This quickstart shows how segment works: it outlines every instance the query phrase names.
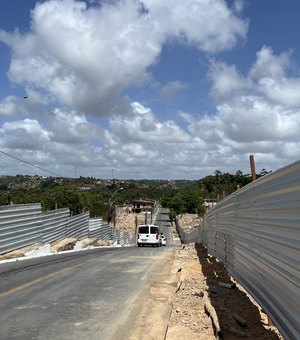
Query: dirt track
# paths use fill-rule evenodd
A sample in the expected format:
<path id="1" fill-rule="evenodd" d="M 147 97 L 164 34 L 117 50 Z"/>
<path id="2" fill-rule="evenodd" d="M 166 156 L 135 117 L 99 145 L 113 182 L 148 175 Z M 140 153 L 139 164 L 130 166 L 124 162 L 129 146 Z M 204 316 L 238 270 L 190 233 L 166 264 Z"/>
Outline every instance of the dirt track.
<path id="1" fill-rule="evenodd" d="M 193 244 L 183 245 L 178 256 L 178 260 L 181 265 L 180 279 L 181 285 L 174 297 L 172 312 L 170 319 L 167 340 L 175 340 L 184 337 L 190 340 L 197 339 L 214 339 L 218 331 L 223 338 L 228 340 L 247 339 L 283 339 L 278 330 L 275 326 L 269 324 L 269 319 L 252 297 L 228 274 L 226 269 L 222 263 L 212 256 L 208 254 L 206 248 L 198 244 Z M 183 229 L 189 232 L 198 226 L 201 220 L 195 214 L 186 214 L 179 217 L 179 222 Z M 224 283 L 235 288 L 228 288 L 219 285 Z M 244 326 L 241 326 L 236 320 L 245 321 Z M 209 308 L 212 315 L 208 315 L 209 311 Z M 212 322 L 214 318 L 216 322 Z"/>
<path id="2" fill-rule="evenodd" d="M 215 339 L 216 333 L 216 325 L 212 323 L 211 316 L 208 315 L 205 308 L 207 304 L 215 312 L 219 325 L 219 335 L 228 340 L 247 339 L 283 339 L 280 335 L 276 327 L 267 325 L 267 317 L 253 300 L 228 274 L 223 264 L 208 254 L 206 249 L 200 245 L 190 244 L 183 246 L 179 253 L 179 260 L 181 263 L 180 288 L 174 296 L 172 311 L 168 328 L 167 340 L 173 340 L 185 338 L 190 340 L 203 339 Z M 236 315 L 246 321 L 246 325 L 243 328 L 234 318 Z M 228 288 L 220 286 L 218 282 L 231 284 L 234 288 Z"/>

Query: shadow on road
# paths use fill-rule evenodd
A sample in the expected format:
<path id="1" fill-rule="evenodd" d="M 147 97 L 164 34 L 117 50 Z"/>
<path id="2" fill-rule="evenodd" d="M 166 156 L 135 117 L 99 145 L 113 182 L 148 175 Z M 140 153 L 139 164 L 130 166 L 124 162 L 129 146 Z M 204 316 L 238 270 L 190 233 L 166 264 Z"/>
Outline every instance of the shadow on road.
<path id="1" fill-rule="evenodd" d="M 157 222 L 161 222 L 170 223 L 170 219 L 168 218 L 160 218 L 156 219 Z"/>

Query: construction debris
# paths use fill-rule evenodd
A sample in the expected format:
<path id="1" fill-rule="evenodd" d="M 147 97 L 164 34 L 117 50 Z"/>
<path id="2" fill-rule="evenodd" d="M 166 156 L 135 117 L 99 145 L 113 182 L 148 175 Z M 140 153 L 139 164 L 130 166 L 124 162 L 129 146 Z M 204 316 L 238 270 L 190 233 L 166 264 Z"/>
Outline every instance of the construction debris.
<path id="1" fill-rule="evenodd" d="M 116 217 L 115 224 L 115 228 L 121 230 L 128 232 L 130 234 L 135 234 L 137 225 L 146 223 L 145 222 L 145 214 L 143 213 L 136 214 L 132 213 L 127 213 L 129 214 L 122 213 L 124 214 L 118 214 Z"/>
<path id="2" fill-rule="evenodd" d="M 194 228 L 198 228 L 199 226 L 202 222 L 202 218 L 200 217 L 196 214 L 183 214 L 178 217 L 178 221 L 180 225 L 184 231 L 189 232 L 193 230 Z"/>

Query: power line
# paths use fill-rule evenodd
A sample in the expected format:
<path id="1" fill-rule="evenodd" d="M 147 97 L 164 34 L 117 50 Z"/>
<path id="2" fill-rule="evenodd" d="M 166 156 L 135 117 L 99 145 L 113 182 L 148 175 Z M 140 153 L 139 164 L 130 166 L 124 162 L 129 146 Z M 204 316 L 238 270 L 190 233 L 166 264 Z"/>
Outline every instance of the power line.
<path id="1" fill-rule="evenodd" d="M 58 177 L 65 177 L 61 175 L 60 175 L 45 169 L 31 163 L 23 160 L 19 158 L 9 154 L 5 152 L 0 150 L 0 154 L 1 153 L 12 158 L 22 162 L 31 166 L 37 168 L 41 170 L 49 173 Z"/>

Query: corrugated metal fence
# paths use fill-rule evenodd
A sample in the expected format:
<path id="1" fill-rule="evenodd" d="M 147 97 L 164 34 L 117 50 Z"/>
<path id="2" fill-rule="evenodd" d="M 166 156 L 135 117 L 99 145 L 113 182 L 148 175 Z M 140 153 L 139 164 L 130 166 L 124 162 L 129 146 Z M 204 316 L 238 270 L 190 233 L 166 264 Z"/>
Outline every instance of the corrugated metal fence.
<path id="1" fill-rule="evenodd" d="M 103 222 L 101 218 L 91 218 L 89 221 L 89 225 L 90 233 L 91 237 L 100 239 L 104 240 L 108 240 L 113 239 L 113 228 L 108 224 L 103 224 Z"/>
<path id="2" fill-rule="evenodd" d="M 240 190 L 224 199 L 208 212 L 204 218 L 204 223 L 191 234 L 184 234 L 179 225 L 179 234 L 184 242 L 201 242 L 207 247 L 209 252 L 225 263 L 228 272 L 247 289 L 250 293 L 266 311 L 286 339 L 300 339 L 300 161 L 273 173 L 267 175 L 244 187 Z"/>
<path id="3" fill-rule="evenodd" d="M 89 236 L 91 237 L 90 232 L 89 225 L 90 217 L 89 212 L 87 212 L 69 217 L 67 224 L 67 230 L 66 232 L 67 236 L 71 236 L 78 237 L 78 239 L 82 239 Z"/>
<path id="4" fill-rule="evenodd" d="M 0 206 L 0 254 L 1 254 L 42 241 L 41 227 L 42 223 L 41 208 L 41 204 L 23 204 L 25 205 L 4 206 Z"/>
<path id="5" fill-rule="evenodd" d="M 115 240 L 119 245 L 133 244 L 135 239 L 134 235 L 130 235 L 124 232 L 112 228 L 107 224 L 103 224 L 101 219 L 91 219 L 88 212 L 78 215 L 70 216 L 69 208 L 64 208 L 46 212 L 42 212 L 41 208 L 41 204 L 21 204 L 19 205 L 12 205 L 0 206 L 0 254 L 2 254 L 37 243 L 50 243 L 54 241 L 58 241 L 71 236 L 81 239 L 88 236 L 93 238 L 105 240 Z"/>
<path id="6" fill-rule="evenodd" d="M 59 209 L 42 213 L 42 223 L 40 227 L 42 235 L 42 240 L 44 243 L 48 243 L 61 240 L 66 237 L 67 231 L 67 225 L 70 214 L 69 208 L 63 208 Z"/>

